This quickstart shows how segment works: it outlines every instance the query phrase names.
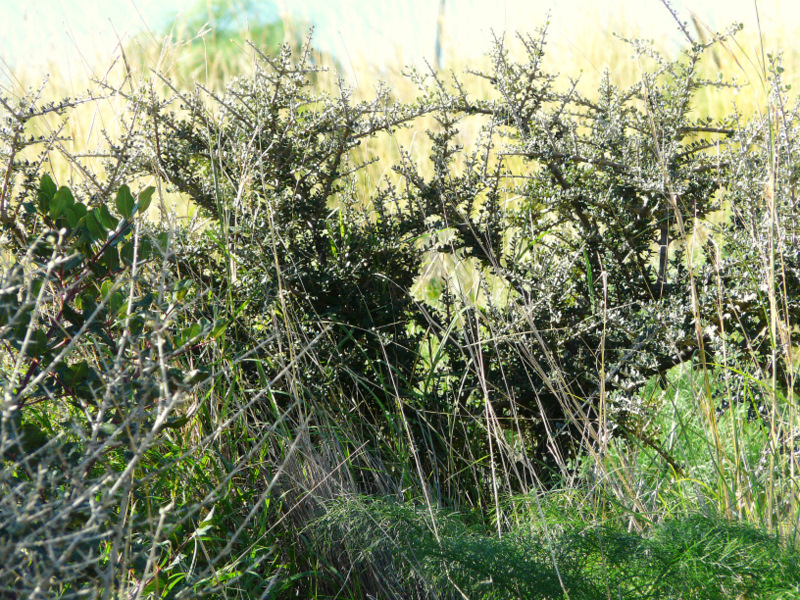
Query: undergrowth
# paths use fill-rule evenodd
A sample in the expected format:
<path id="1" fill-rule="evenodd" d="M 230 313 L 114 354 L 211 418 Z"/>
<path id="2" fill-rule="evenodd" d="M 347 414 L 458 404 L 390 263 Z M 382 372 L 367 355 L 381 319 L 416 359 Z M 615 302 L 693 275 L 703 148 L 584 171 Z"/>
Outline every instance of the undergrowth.
<path id="1" fill-rule="evenodd" d="M 340 578 L 370 575 L 380 581 L 390 576 L 408 589 L 415 589 L 418 597 L 427 597 L 434 590 L 452 589 L 445 597 L 492 598 L 547 598 L 600 599 L 609 597 L 630 599 L 795 598 L 800 594 L 800 555 L 796 549 L 750 525 L 730 522 L 718 515 L 694 514 L 654 524 L 641 533 L 629 532 L 616 525 L 578 520 L 553 519 L 557 530 L 543 531 L 523 524 L 507 528 L 499 536 L 479 526 L 469 526 L 463 515 L 377 499 L 352 497 L 333 502 L 311 530 L 321 546 L 334 546 L 338 551 L 334 574 Z"/>

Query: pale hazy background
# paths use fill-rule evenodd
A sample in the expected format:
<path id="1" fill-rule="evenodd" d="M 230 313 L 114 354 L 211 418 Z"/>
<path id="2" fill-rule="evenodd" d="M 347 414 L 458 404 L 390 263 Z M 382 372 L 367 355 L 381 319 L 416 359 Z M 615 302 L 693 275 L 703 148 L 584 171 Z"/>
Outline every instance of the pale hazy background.
<path id="1" fill-rule="evenodd" d="M 96 56 L 111 56 L 117 43 L 141 31 L 161 31 L 175 19 L 175 15 L 196 5 L 196 0 L 27 0 L 0 0 L 0 77 L 5 77 L 16 68 L 65 69 L 67 76 L 89 64 L 97 65 Z M 423 59 L 433 60 L 440 0 L 280 0 L 258 4 L 262 18 L 286 14 L 316 26 L 315 43 L 320 49 L 330 51 L 344 64 L 366 61 L 378 65 L 392 61 L 420 64 Z M 574 26 L 576 20 L 610 32 L 623 23 L 636 27 L 647 37 L 677 39 L 673 22 L 660 0 L 617 0 L 609 2 L 582 0 L 446 0 L 444 27 L 444 56 L 456 54 L 465 57 L 481 54 L 489 48 L 492 31 L 530 30 L 543 23 L 549 10 L 551 14 L 550 40 L 580 50 L 585 30 Z M 751 32 L 756 30 L 756 5 L 763 31 L 777 27 L 785 31 L 800 30 L 800 3 L 796 0 L 676 0 L 672 4 L 686 20 L 692 12 L 710 27 L 720 29 L 735 21 L 744 23 Z"/>

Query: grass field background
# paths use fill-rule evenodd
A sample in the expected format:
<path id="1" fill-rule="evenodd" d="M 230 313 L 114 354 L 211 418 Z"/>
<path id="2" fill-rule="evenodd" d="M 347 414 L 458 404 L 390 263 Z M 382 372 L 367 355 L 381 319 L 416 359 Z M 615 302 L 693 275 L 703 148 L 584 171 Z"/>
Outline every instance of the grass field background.
<path id="1" fill-rule="evenodd" d="M 41 86 L 42 101 L 97 93 L 101 81 L 120 82 L 130 73 L 132 77 L 158 80 L 161 76 L 189 89 L 195 81 L 220 91 L 232 77 L 253 71 L 254 52 L 247 47 L 255 26 L 252 3 L 179 3 L 177 13 L 151 2 L 123 13 L 128 20 L 117 26 L 120 16 L 105 16 L 103 1 L 92 10 L 70 12 L 70 5 L 57 6 L 56 17 L 44 18 L 47 2 L 21 10 L 25 17 L 6 21 L 5 47 L 0 49 L 0 90 L 12 97 Z M 479 1 L 447 8 L 441 18 L 443 68 L 458 73 L 488 65 L 485 55 L 494 35 L 506 35 L 514 55 L 516 30 L 501 27 L 518 24 L 524 32 L 546 25 L 549 15 L 546 67 L 562 75 L 559 85 L 566 86 L 577 80 L 577 90 L 591 96 L 607 70 L 615 84 L 626 87 L 639 81 L 643 70 L 653 65 L 633 61 L 630 47 L 619 38 L 652 40 L 668 56 L 676 56 L 685 40 L 665 7 L 654 1 L 651 6 L 619 4 L 612 12 L 574 2 L 548 15 L 549 7 L 509 1 L 501 12 L 486 9 Z M 329 71 L 318 80 L 322 89 L 333 90 L 340 74 L 356 93 L 368 98 L 380 81 L 388 84 L 397 100 L 411 101 L 418 89 L 403 73 L 410 64 L 423 71 L 433 62 L 437 12 L 423 2 L 425 11 L 414 12 L 412 6 L 390 16 L 401 23 L 397 28 L 379 21 L 381 14 L 374 7 L 365 12 L 354 1 L 333 8 L 323 2 L 322 18 L 331 18 L 316 25 L 315 46 L 327 48 L 318 58 Z M 792 7 L 778 1 L 753 4 L 741 2 L 727 5 L 707 3 L 680 14 L 690 33 L 703 40 L 739 22 L 745 27 L 734 39 L 719 46 L 701 67 L 710 80 L 723 75 L 741 85 L 740 89 L 706 91 L 697 100 L 697 111 L 715 117 L 729 114 L 733 106 L 744 115 L 764 110 L 766 90 L 763 72 L 767 55 L 781 53 L 788 85 L 800 80 L 800 50 L 793 42 L 800 31 L 800 19 Z M 95 102 L 74 112 L 66 125 L 70 153 L 80 153 L 99 144 L 98 133 L 107 126 L 112 133 L 119 108 L 112 102 Z M 300 4 L 293 9 L 300 17 L 293 17 L 284 5 L 258 11 L 254 18 L 279 16 L 277 32 L 255 42 L 273 48 L 281 37 L 299 42 L 307 36 L 314 21 L 314 4 Z M 397 140 L 386 139 L 383 147 L 364 150 L 381 158 L 368 175 L 378 181 L 396 159 L 399 145 L 427 156 L 424 136 L 401 131 Z M 34 45 L 18 52 L 10 45 L 19 36 Z M 401 35 L 410 28 L 429 33 L 416 35 L 408 44 Z M 381 39 L 385 47 L 375 53 L 367 43 Z M 462 130 L 466 140 L 472 135 L 468 124 Z M 223 14 L 225 30 L 215 30 Z M 55 172 L 59 173 L 58 157 L 53 156 Z M 473 77 L 472 83 L 480 87 L 483 83 Z M 420 21 L 427 15 L 433 22 Z"/>

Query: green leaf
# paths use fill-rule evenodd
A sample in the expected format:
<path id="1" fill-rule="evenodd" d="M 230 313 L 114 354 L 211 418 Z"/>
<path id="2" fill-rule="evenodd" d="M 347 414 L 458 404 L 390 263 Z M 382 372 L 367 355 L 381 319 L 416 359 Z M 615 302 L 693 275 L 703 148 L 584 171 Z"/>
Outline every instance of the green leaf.
<path id="1" fill-rule="evenodd" d="M 82 361 L 72 365 L 70 365 L 65 376 L 64 384 L 67 389 L 71 389 L 84 382 L 90 377 L 90 367 L 86 361 Z"/>
<path id="2" fill-rule="evenodd" d="M 157 572 L 148 583 L 144 586 L 142 595 L 146 597 L 152 597 L 154 596 L 163 597 L 163 593 L 167 586 L 169 581 L 166 577 Z"/>
<path id="3" fill-rule="evenodd" d="M 133 215 L 135 202 L 128 186 L 123 184 L 119 189 L 116 198 L 116 206 L 119 213 L 122 216 L 126 219 L 130 220 Z"/>
<path id="4" fill-rule="evenodd" d="M 153 186 L 148 186 L 146 189 L 139 193 L 137 207 L 136 211 L 141 214 L 145 212 L 150 205 L 152 197 L 154 193 L 155 189 Z"/>
<path id="5" fill-rule="evenodd" d="M 184 344 L 189 343 L 195 340 L 201 336 L 203 332 L 203 325 L 200 323 L 195 323 L 183 329 L 180 336 L 180 343 Z"/>
<path id="6" fill-rule="evenodd" d="M 49 174 L 46 173 L 42 175 L 40 185 L 40 192 L 44 194 L 49 198 L 52 198 L 55 194 L 57 190 L 57 187 Z"/>
<path id="7" fill-rule="evenodd" d="M 168 232 L 161 232 L 156 236 L 156 240 L 158 252 L 162 255 L 166 253 L 169 245 L 170 240 L 170 236 Z"/>
<path id="8" fill-rule="evenodd" d="M 69 229 L 74 229 L 78 223 L 79 219 L 75 212 L 72 208 L 68 208 L 63 212 L 62 216 L 67 223 Z"/>
<path id="9" fill-rule="evenodd" d="M 189 385 L 193 386 L 205 381 L 209 379 L 210 375 L 209 370 L 204 368 L 202 369 L 193 369 L 187 372 L 184 376 L 183 382 L 185 385 Z"/>
<path id="10" fill-rule="evenodd" d="M 174 284 L 174 301 L 179 302 L 183 301 L 188 293 L 192 288 L 194 284 L 193 280 L 188 278 L 179 281 Z"/>
<path id="11" fill-rule="evenodd" d="M 66 304 L 62 308 L 62 314 L 65 319 L 71 324 L 76 327 L 79 327 L 83 324 L 84 320 L 83 316 L 71 307 Z"/>
<path id="12" fill-rule="evenodd" d="M 96 214 L 97 208 L 87 214 L 85 221 L 87 229 L 94 239 L 104 241 L 107 239 L 107 233 L 97 218 Z"/>
<path id="13" fill-rule="evenodd" d="M 126 323 L 128 329 L 132 335 L 137 336 L 141 334 L 144 329 L 145 322 L 143 318 L 139 315 L 133 314 Z"/>
<path id="14" fill-rule="evenodd" d="M 99 428 L 99 433 L 106 436 L 110 436 L 114 435 L 118 428 L 118 426 L 113 423 L 108 422 L 104 422 Z"/>
<path id="15" fill-rule="evenodd" d="M 120 248 L 119 254 L 121 259 L 125 264 L 129 265 L 133 265 L 134 251 L 134 244 L 133 240 L 127 240 Z"/>
<path id="16" fill-rule="evenodd" d="M 115 248 L 107 248 L 103 253 L 103 254 L 100 258 L 100 262 L 105 266 L 108 272 L 116 271 L 120 269 L 120 258 L 118 253 Z"/>
<path id="17" fill-rule="evenodd" d="M 224 333 L 228 325 L 228 321 L 223 319 L 218 319 L 220 320 L 216 320 L 214 326 L 210 335 L 212 339 L 216 339 Z"/>
<path id="18" fill-rule="evenodd" d="M 83 319 L 89 319 L 97 307 L 98 296 L 96 292 L 96 287 L 87 288 L 86 292 L 80 295 L 75 301 L 76 307 L 83 312 Z"/>
<path id="19" fill-rule="evenodd" d="M 66 210 L 70 208 L 75 204 L 75 200 L 69 188 L 65 186 L 58 189 L 50 203 L 50 217 L 53 219 L 57 219 Z"/>
<path id="20" fill-rule="evenodd" d="M 170 419 L 165 422 L 160 426 L 159 431 L 167 428 L 174 429 L 180 428 L 189 422 L 190 418 L 185 416 Z"/>
<path id="21" fill-rule="evenodd" d="M 111 311 L 118 314 L 125 305 L 125 299 L 123 295 L 119 292 L 114 292 L 109 298 L 108 304 Z"/>
<path id="22" fill-rule="evenodd" d="M 84 454 L 82 446 L 76 442 L 66 442 L 61 449 L 61 455 L 66 462 L 73 466 L 79 465 L 84 460 Z"/>
<path id="23" fill-rule="evenodd" d="M 28 356 L 34 357 L 39 356 L 47 350 L 48 344 L 48 339 L 45 332 L 37 329 L 32 334 L 28 343 L 27 350 Z"/>
<path id="24" fill-rule="evenodd" d="M 111 294 L 113 290 L 114 282 L 109 280 L 105 280 L 101 285 L 101 298 L 107 298 Z"/>
<path id="25" fill-rule="evenodd" d="M 48 174 L 44 174 L 41 179 L 38 195 L 38 204 L 39 210 L 43 213 L 49 212 L 51 202 L 57 190 L 56 186 L 52 179 Z"/>
<path id="26" fill-rule="evenodd" d="M 206 516 L 200 523 L 198 528 L 192 536 L 200 536 L 206 533 L 213 526 L 214 522 L 214 517 L 215 507 L 212 507 L 211 511 Z"/>
<path id="27" fill-rule="evenodd" d="M 151 257 L 152 253 L 152 244 L 149 238 L 144 236 L 139 239 L 138 258 L 141 262 L 147 260 Z"/>
<path id="28" fill-rule="evenodd" d="M 20 434 L 23 449 L 27 452 L 30 453 L 38 450 L 46 444 L 49 440 L 47 436 L 37 425 L 31 423 L 27 423 L 22 426 Z"/>
<path id="29" fill-rule="evenodd" d="M 102 280 L 108 276 L 109 272 L 109 268 L 106 262 L 100 260 L 96 260 L 89 263 L 89 268 L 97 281 Z"/>
<path id="30" fill-rule="evenodd" d="M 112 230 L 116 228 L 118 221 L 109 211 L 107 205 L 103 204 L 98 210 L 97 217 L 100 223 L 108 230 Z"/>

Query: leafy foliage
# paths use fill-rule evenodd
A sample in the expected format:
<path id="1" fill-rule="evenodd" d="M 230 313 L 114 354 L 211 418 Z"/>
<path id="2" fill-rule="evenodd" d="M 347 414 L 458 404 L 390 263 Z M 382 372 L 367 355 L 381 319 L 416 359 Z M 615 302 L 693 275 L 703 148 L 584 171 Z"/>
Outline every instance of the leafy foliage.
<path id="1" fill-rule="evenodd" d="M 671 368 L 689 361 L 701 366 L 723 360 L 720 355 L 748 357 L 764 378 L 773 373 L 787 391 L 794 388 L 788 352 L 773 353 L 774 344 L 753 344 L 771 321 L 788 324 L 798 317 L 793 301 L 764 312 L 764 297 L 790 293 L 797 283 L 791 242 L 774 245 L 763 212 L 748 215 L 749 236 L 742 239 L 740 217 L 724 221 L 702 250 L 696 240 L 710 227 L 703 220 L 724 209 L 723 198 L 740 197 L 741 169 L 769 170 L 769 157 L 758 159 L 757 139 L 785 139 L 784 146 L 765 151 L 793 155 L 792 133 L 773 135 L 758 121 L 749 128 L 694 116 L 692 98 L 704 87 L 719 85 L 699 78 L 697 67 L 707 49 L 725 36 L 700 44 L 687 35 L 692 47 L 674 62 L 638 41 L 633 50 L 657 66 L 631 89 L 617 89 L 607 77 L 594 99 L 556 89 L 555 78 L 543 71 L 545 31 L 538 38 L 520 37 L 528 62 L 514 63 L 501 39 L 491 54 L 492 72 L 475 74 L 494 86 L 496 100 L 473 99 L 456 78 L 451 89 L 435 75 L 413 74 L 422 94 L 415 105 L 392 104 L 383 87 L 373 101 L 356 103 L 342 85 L 333 97 L 309 92 L 309 45 L 294 65 L 288 49 L 277 59 L 262 54 L 255 77 L 233 83 L 225 97 L 209 97 L 220 111 L 213 115 L 197 96 L 178 95 L 189 114 L 178 118 L 160 101 L 150 105 L 151 121 L 137 136 L 153 140 L 138 169 L 167 179 L 176 189 L 189 194 L 219 224 L 212 243 L 188 248 L 195 271 L 217 273 L 254 332 L 284 324 L 258 354 L 278 373 L 296 345 L 314 339 L 324 363 L 307 366 L 301 387 L 311 396 L 340 402 L 373 424 L 394 413 L 398 399 L 414 398 L 409 408 L 432 441 L 438 437 L 435 413 L 450 412 L 456 420 L 469 419 L 489 400 L 504 422 L 522 418 L 522 438 L 539 477 L 566 476 L 570 460 L 585 443 L 585 423 L 596 421 L 606 401 L 613 407 L 588 434 L 595 445 L 612 432 L 653 446 L 652 434 L 641 427 L 629 401 L 654 375 L 664 381 Z M 357 194 L 355 148 L 366 140 L 405 125 L 425 113 L 435 117 L 429 178 L 409 156 L 395 167 L 405 183 L 376 190 L 365 198 Z M 451 280 L 435 305 L 422 310 L 410 294 L 423 263 L 448 260 L 469 262 L 486 277 L 486 306 L 478 310 L 456 294 Z M 483 118 L 483 135 L 467 154 L 457 142 L 460 120 Z M 796 207 L 791 183 L 771 217 L 789 219 Z M 777 251 L 784 265 L 780 281 L 752 267 L 757 258 L 772 265 Z M 747 324 L 737 338 L 717 334 L 732 318 Z M 436 366 L 420 360 L 425 342 L 438 348 Z M 796 116 L 788 112 L 767 127 L 793 128 Z M 796 341 L 796 332 L 783 324 L 784 349 Z M 431 386 L 433 372 L 450 371 L 449 381 Z M 766 276 L 776 285 L 769 294 L 755 292 Z M 261 343 L 240 329 L 240 348 Z M 435 441 L 427 460 L 438 463 Z M 791 182 L 790 172 L 770 175 Z M 675 469 L 679 462 L 660 450 Z M 712 148 L 729 159 L 713 159 Z"/>

